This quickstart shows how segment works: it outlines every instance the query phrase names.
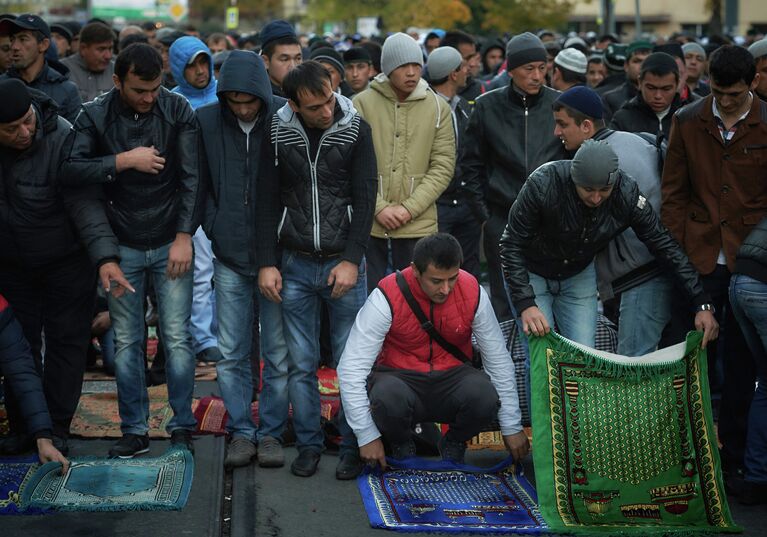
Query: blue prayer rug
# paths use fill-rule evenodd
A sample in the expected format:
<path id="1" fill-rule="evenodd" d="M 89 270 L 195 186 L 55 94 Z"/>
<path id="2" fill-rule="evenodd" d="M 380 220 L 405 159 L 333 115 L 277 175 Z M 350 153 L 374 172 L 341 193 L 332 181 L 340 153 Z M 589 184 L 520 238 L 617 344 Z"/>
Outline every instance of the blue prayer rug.
<path id="1" fill-rule="evenodd" d="M 0 458 L 0 515 L 37 514 L 44 512 L 39 509 L 26 510 L 21 507 L 21 493 L 39 466 L 37 455 L 18 457 L 6 457 Z"/>
<path id="2" fill-rule="evenodd" d="M 383 473 L 378 466 L 367 469 L 358 479 L 358 485 L 372 527 L 407 532 L 456 532 L 537 534 L 545 532 L 546 526 L 538 508 L 535 490 L 523 475 L 522 467 L 509 458 L 492 468 L 481 468 L 442 461 L 426 461 L 415 457 L 401 461 L 390 461 L 391 466 Z"/>
<path id="3" fill-rule="evenodd" d="M 171 449 L 160 457 L 131 459 L 72 458 L 70 468 L 66 475 L 60 475 L 60 465 L 56 463 L 47 463 L 38 470 L 23 490 L 22 505 L 26 507 L 48 508 L 59 511 L 181 510 L 186 503 L 192 484 L 194 465 L 193 455 L 187 450 Z"/>

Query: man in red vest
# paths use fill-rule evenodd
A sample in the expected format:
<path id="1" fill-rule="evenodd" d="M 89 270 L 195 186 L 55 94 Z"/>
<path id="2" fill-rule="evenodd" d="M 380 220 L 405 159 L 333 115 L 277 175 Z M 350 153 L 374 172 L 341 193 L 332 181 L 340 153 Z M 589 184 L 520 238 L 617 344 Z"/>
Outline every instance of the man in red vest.
<path id="1" fill-rule="evenodd" d="M 439 443 L 440 454 L 446 460 L 463 463 L 466 442 L 497 416 L 506 447 L 518 461 L 529 452 L 529 444 L 522 428 L 513 364 L 488 296 L 474 277 L 460 269 L 463 257 L 460 245 L 452 235 L 438 233 L 421 239 L 415 244 L 412 265 L 403 271 L 385 277 L 371 294 L 357 316 L 337 369 L 346 419 L 357 437 L 362 460 L 386 467 L 383 434 L 391 446 L 390 456 L 399 460 L 416 454 L 411 433 L 414 423 L 430 421 L 449 424 L 449 430 Z M 476 338 L 482 357 L 484 372 L 468 364 L 472 352 L 471 334 Z"/>

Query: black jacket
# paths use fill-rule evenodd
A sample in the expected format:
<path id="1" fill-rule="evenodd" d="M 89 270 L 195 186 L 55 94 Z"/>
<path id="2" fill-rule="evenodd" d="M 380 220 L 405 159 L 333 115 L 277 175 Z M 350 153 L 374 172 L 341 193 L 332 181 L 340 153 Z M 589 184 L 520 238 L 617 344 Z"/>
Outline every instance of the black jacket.
<path id="1" fill-rule="evenodd" d="M 262 61 L 255 53 L 244 51 L 233 51 L 221 69 L 218 80 L 218 102 L 200 107 L 197 111 L 201 129 L 206 164 L 203 168 L 207 193 L 205 216 L 203 225 L 217 259 L 231 269 L 244 275 L 255 276 L 258 270 L 256 251 L 259 240 L 256 233 L 256 194 L 258 182 L 273 168 L 268 136 L 272 115 L 286 102 L 283 98 L 273 96 L 270 82 Z M 235 91 L 256 96 L 263 104 L 252 131 L 246 135 L 228 106 L 222 92 Z"/>
<path id="2" fill-rule="evenodd" d="M 52 98 L 58 106 L 59 114 L 70 122 L 74 122 L 82 103 L 78 88 L 68 77 L 68 68 L 57 61 L 51 63 L 46 59 L 42 70 L 34 80 L 26 86 L 42 92 Z M 16 78 L 26 83 L 15 68 L 11 67 L 4 75 L 0 75 L 0 80 L 8 78 Z"/>
<path id="3" fill-rule="evenodd" d="M 487 219 L 488 205 L 495 205 L 496 209 L 506 214 L 530 173 L 546 162 L 566 158 L 566 153 L 562 143 L 553 133 L 555 125 L 551 105 L 561 93 L 545 86 L 537 95 L 520 95 L 513 84 L 486 93 L 478 98 L 466 129 L 464 147 L 459 163 L 464 182 L 484 185 L 485 203 L 483 221 Z"/>
<path id="4" fill-rule="evenodd" d="M 619 73 L 608 74 L 608 76 L 599 83 L 595 89 L 596 92 L 601 96 L 603 96 L 610 91 L 614 90 L 627 81 L 627 78 L 625 72 L 617 72 Z"/>
<path id="5" fill-rule="evenodd" d="M 87 247 L 94 263 L 99 264 L 110 259 L 118 259 L 118 249 L 103 210 L 103 201 L 98 188 L 75 189 L 63 187 L 60 181 L 60 168 L 66 156 L 66 145 L 71 137 L 71 125 L 58 115 L 56 105 L 49 96 L 31 89 L 33 96 L 33 106 L 38 120 L 34 141 L 29 148 L 21 152 L 0 146 L 0 262 L 34 268 L 43 266 L 74 254 L 83 253 L 83 244 Z"/>
<path id="6" fill-rule="evenodd" d="M 146 250 L 170 243 L 178 232 L 194 234 L 201 221 L 203 194 L 201 190 L 200 172 L 202 155 L 198 120 L 186 98 L 162 88 L 151 111 L 144 114 L 137 113 L 122 101 L 119 92 L 116 88 L 84 105 L 73 126 L 74 136 L 71 149 L 63 167 L 64 179 L 72 185 L 103 185 L 107 201 L 106 210 L 113 231 L 120 243 L 135 249 Z M 155 175 L 131 169 L 116 173 L 116 155 L 142 146 L 147 147 L 154 146 L 165 160 L 163 171 Z"/>
<path id="7" fill-rule="evenodd" d="M 610 120 L 615 112 L 621 108 L 624 104 L 636 96 L 638 92 L 637 88 L 634 84 L 627 80 L 625 82 L 616 88 L 609 91 L 602 95 L 603 104 L 604 120 L 609 123 Z"/>
<path id="8" fill-rule="evenodd" d="M 643 99 L 640 92 L 615 112 L 609 125 L 610 129 L 637 133 L 644 132 L 656 135 L 661 131 L 665 140 L 669 140 L 671 124 L 674 113 L 684 105 L 681 100 L 679 94 L 676 94 L 668 112 L 660 122 L 656 114 Z M 700 99 L 696 95 L 693 100 Z"/>
<path id="9" fill-rule="evenodd" d="M 512 301 L 517 313 L 535 305 L 535 294 L 529 282 L 528 271 L 549 279 L 562 280 L 574 276 L 585 269 L 593 260 L 596 254 L 607 246 L 612 239 L 630 227 L 662 264 L 677 277 L 696 305 L 710 302 L 701 285 L 699 276 L 678 244 L 660 222 L 658 215 L 640 192 L 635 181 L 621 172 L 609 198 L 596 208 L 589 208 L 579 198 L 570 174 L 571 161 L 556 161 L 542 166 L 529 177 L 510 212 L 508 224 L 500 242 L 501 259 L 505 277 L 511 292 Z"/>
<path id="10" fill-rule="evenodd" d="M 741 245 L 736 256 L 735 267 L 734 273 L 744 274 L 762 282 L 767 283 L 767 218 L 763 218 L 760 222 L 748 235 Z"/>
<path id="11" fill-rule="evenodd" d="M 42 385 L 29 344 L 24 337 L 22 327 L 15 318 L 11 308 L 4 297 L 0 294 L 0 374 L 10 386 L 22 415 L 27 432 L 37 437 L 51 437 L 52 425 Z"/>
<path id="12" fill-rule="evenodd" d="M 261 222 L 259 261 L 264 266 L 275 265 L 278 236 L 280 246 L 292 250 L 325 256 L 335 255 L 358 266 L 366 251 L 374 216 L 378 181 L 376 160 L 371 129 L 354 108 L 351 101 L 337 94 L 335 117 L 332 125 L 326 130 L 308 129 L 297 114 L 286 104 L 273 116 L 270 136 L 276 172 L 271 183 L 265 181 L 259 186 L 265 189 L 259 192 L 260 213 L 273 215 Z M 276 206 L 282 207 L 282 215 L 278 222 L 272 209 Z"/>

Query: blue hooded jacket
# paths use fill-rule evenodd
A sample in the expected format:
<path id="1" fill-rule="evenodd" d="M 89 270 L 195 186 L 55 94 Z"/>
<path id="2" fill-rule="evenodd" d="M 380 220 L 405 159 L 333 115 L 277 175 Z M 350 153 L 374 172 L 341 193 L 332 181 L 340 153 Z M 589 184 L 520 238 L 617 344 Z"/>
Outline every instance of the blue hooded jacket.
<path id="1" fill-rule="evenodd" d="M 191 36 L 186 36 L 178 39 L 171 46 L 169 52 L 169 59 L 171 71 L 174 79 L 178 84 L 172 91 L 186 97 L 194 110 L 201 106 L 216 101 L 217 80 L 214 78 L 212 56 L 208 47 L 198 38 Z M 190 85 L 184 77 L 184 71 L 189 61 L 199 52 L 204 53 L 208 58 L 210 73 L 210 82 L 204 89 L 198 89 Z"/>

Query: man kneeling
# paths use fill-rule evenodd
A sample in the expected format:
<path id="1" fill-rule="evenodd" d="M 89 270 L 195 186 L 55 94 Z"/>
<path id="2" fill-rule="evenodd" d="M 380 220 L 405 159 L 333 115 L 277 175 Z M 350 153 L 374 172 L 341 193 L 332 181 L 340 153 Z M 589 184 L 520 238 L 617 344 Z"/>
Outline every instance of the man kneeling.
<path id="1" fill-rule="evenodd" d="M 487 294 L 474 277 L 460 269 L 463 255 L 458 241 L 448 234 L 438 233 L 421 239 L 416 243 L 411 267 L 382 279 L 358 314 L 337 370 L 346 418 L 357 437 L 362 460 L 386 467 L 383 434 L 391 446 L 391 457 L 398 459 L 416 455 L 411 433 L 414 423 L 431 421 L 449 424 L 449 432 L 438 442 L 442 459 L 463 463 L 466 443 L 497 415 L 506 447 L 518 461 L 529 452 L 529 444 L 522 428 L 513 364 Z M 483 360 L 484 373 L 467 363 L 472 353 L 471 334 L 476 337 Z"/>

